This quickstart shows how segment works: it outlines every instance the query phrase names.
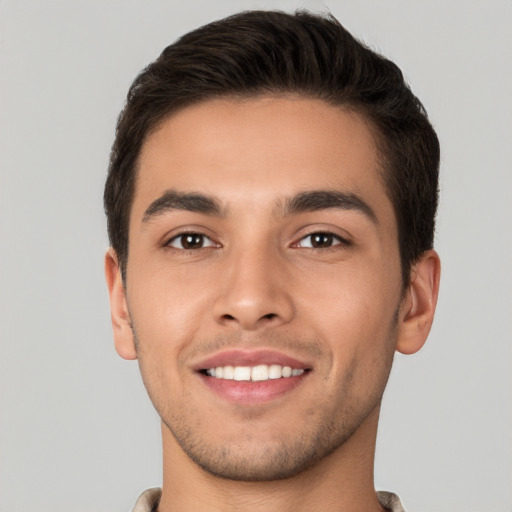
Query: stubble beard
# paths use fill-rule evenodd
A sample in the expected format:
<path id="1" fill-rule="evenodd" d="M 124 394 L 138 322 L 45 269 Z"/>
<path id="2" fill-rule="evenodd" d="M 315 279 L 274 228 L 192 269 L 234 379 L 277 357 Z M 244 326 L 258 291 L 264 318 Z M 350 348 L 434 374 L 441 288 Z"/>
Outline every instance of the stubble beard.
<path id="1" fill-rule="evenodd" d="M 174 418 L 172 424 L 164 422 L 165 427 L 169 430 L 186 455 L 202 469 L 213 476 L 234 481 L 257 482 L 275 481 L 290 478 L 303 472 L 316 464 L 346 442 L 353 432 L 346 429 L 341 424 L 318 425 L 314 432 L 310 431 L 294 437 L 284 435 L 264 444 L 260 443 L 253 449 L 248 452 L 247 447 L 251 441 L 250 435 L 241 443 L 219 445 L 205 442 L 205 437 L 195 433 L 185 427 L 186 422 L 179 418 Z"/>
<path id="2" fill-rule="evenodd" d="M 153 402 L 162 420 L 163 424 L 183 451 L 192 461 L 209 474 L 224 479 L 249 482 L 266 482 L 287 479 L 306 471 L 314 466 L 347 443 L 352 436 L 374 411 L 378 415 L 385 385 L 389 372 L 387 372 L 379 392 L 368 398 L 363 407 L 354 406 L 353 400 L 349 399 L 345 407 L 332 400 L 317 404 L 310 410 L 305 411 L 300 425 L 292 424 L 284 430 L 262 439 L 251 433 L 251 419 L 242 422 L 237 436 L 220 441 L 209 433 L 208 418 L 201 415 L 199 411 L 188 411 L 176 414 L 171 407 L 161 406 Z M 370 447 L 373 452 L 374 446 L 370 442 Z"/>
<path id="3" fill-rule="evenodd" d="M 363 406 L 354 402 L 354 397 L 346 396 L 342 402 L 326 397 L 305 411 L 300 431 L 294 426 L 288 431 L 277 433 L 271 438 L 260 442 L 251 434 L 250 419 L 244 421 L 245 427 L 240 426 L 240 439 L 222 443 L 214 440 L 209 442 L 208 419 L 198 411 L 183 408 L 181 413 L 163 397 L 151 392 L 153 379 L 145 374 L 139 357 L 139 362 L 142 375 L 148 394 L 161 418 L 163 424 L 184 452 L 192 461 L 209 474 L 219 478 L 237 481 L 254 482 L 263 482 L 287 479 L 295 476 L 314 466 L 346 443 L 373 411 L 378 411 L 391 368 L 393 351 L 386 362 L 376 356 L 374 369 L 380 376 L 379 381 L 365 401 Z M 348 389 L 350 382 L 343 382 L 340 386 Z M 134 335 L 139 352 L 140 344 L 136 338 L 134 329 Z"/>

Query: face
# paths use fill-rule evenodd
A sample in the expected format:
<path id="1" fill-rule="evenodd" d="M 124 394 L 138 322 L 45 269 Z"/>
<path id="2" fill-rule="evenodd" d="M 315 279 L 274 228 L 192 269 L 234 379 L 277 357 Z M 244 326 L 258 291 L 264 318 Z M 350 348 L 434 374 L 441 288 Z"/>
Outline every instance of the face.
<path id="1" fill-rule="evenodd" d="M 396 221 L 383 182 L 373 136 L 366 122 L 358 115 L 317 100 L 293 97 L 240 100 L 214 100 L 188 107 L 166 120 L 143 145 L 130 222 L 126 287 L 121 286 L 114 257 L 110 257 L 113 304 L 113 317 L 117 315 L 116 348 L 125 358 L 138 357 L 144 383 L 168 433 L 192 460 L 213 474 L 240 480 L 271 480 L 294 475 L 340 449 L 377 411 L 388 376 L 408 301 L 403 301 Z"/>

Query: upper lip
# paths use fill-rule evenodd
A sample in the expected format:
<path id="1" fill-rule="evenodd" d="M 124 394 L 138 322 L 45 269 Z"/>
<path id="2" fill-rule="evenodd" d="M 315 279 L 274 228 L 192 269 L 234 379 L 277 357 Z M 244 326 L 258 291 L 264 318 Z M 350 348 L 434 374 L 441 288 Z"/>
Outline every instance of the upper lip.
<path id="1" fill-rule="evenodd" d="M 263 349 L 256 350 L 228 349 L 212 355 L 200 361 L 193 367 L 197 371 L 224 366 L 253 366 L 265 364 L 270 365 L 274 364 L 284 366 L 288 366 L 295 369 L 309 369 L 312 367 L 308 363 L 297 359 L 281 352 L 273 350 Z"/>

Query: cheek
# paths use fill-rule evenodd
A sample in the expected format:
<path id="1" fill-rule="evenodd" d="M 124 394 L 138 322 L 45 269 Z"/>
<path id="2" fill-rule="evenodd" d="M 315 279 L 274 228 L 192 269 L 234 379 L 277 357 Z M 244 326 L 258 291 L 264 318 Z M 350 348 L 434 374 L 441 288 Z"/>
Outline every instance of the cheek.
<path id="1" fill-rule="evenodd" d="M 393 278 L 393 272 L 384 273 L 374 265 L 373 269 L 354 269 L 336 272 L 328 276 L 318 276 L 304 287 L 296 296 L 302 297 L 300 308 L 308 324 L 313 325 L 316 333 L 327 342 L 333 355 L 333 373 L 342 373 L 349 375 L 354 372 L 363 372 L 369 380 L 376 366 L 382 361 L 387 365 L 391 363 L 396 342 L 395 315 L 400 299 L 400 289 L 398 278 Z"/>
<path id="2" fill-rule="evenodd" d="M 188 378 L 183 359 L 183 355 L 196 337 L 201 320 L 205 315 L 204 300 L 198 294 L 199 287 L 187 286 L 181 276 L 170 276 L 168 272 L 157 271 L 138 275 L 138 279 L 127 291 L 130 314 L 137 341 L 138 362 L 145 387 L 155 407 L 164 416 L 168 407 L 180 400 L 183 392 L 182 380 Z"/>
<path id="3" fill-rule="evenodd" d="M 321 326 L 332 329 L 339 332 L 340 336 L 347 335 L 352 336 L 368 334 L 383 327 L 388 328 L 390 319 L 394 314 L 400 298 L 400 288 L 398 280 L 393 269 L 379 269 L 377 265 L 372 264 L 361 268 L 355 266 L 334 268 L 322 273 L 310 273 L 309 278 L 303 279 L 301 287 L 296 292 L 295 296 L 304 312 L 310 312 L 312 321 L 319 320 Z"/>
<path id="4" fill-rule="evenodd" d="M 162 338 L 167 339 L 166 344 L 170 343 L 175 344 L 184 337 L 190 336 L 201 323 L 200 319 L 205 316 L 211 288 L 211 276 L 197 270 L 193 275 L 178 268 L 172 267 L 165 263 L 156 265 L 140 264 L 136 270 L 137 279 L 128 290 L 128 300 L 133 323 L 137 327 L 140 337 L 144 339 L 149 338 L 152 342 Z"/>

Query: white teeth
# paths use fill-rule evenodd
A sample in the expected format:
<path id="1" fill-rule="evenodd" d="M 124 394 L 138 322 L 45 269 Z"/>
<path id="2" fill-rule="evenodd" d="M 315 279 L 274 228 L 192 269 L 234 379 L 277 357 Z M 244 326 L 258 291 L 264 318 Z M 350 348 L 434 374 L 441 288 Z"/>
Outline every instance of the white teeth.
<path id="1" fill-rule="evenodd" d="M 268 369 L 267 365 L 260 365 L 253 367 L 251 371 L 251 380 L 256 381 L 260 381 L 267 380 L 268 378 Z"/>
<path id="2" fill-rule="evenodd" d="M 222 372 L 223 376 L 222 378 L 230 380 L 233 380 L 234 378 L 234 367 L 230 366 L 224 366 Z"/>
<path id="3" fill-rule="evenodd" d="M 239 381 L 250 380 L 251 378 L 251 368 L 249 367 L 235 367 L 234 370 L 234 380 Z"/>
<path id="4" fill-rule="evenodd" d="M 276 379 L 281 378 L 282 374 L 282 367 L 279 365 L 272 365 L 269 367 L 269 371 L 268 375 L 269 379 Z"/>
<path id="5" fill-rule="evenodd" d="M 244 381 L 263 381 L 271 379 L 287 378 L 300 375 L 304 373 L 304 369 L 293 369 L 288 366 L 276 365 L 258 365 L 253 367 L 241 366 L 226 366 L 207 369 L 206 374 L 212 377 L 229 380 Z"/>

